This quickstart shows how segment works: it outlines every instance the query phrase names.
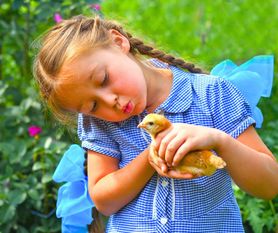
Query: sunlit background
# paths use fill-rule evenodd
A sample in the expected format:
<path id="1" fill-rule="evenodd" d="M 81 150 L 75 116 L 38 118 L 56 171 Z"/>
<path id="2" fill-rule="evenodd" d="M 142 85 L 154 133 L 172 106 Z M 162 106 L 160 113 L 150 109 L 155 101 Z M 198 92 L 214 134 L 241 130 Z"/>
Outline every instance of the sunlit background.
<path id="1" fill-rule="evenodd" d="M 61 20 L 80 14 L 90 15 L 98 14 L 105 18 L 118 20 L 124 25 L 127 31 L 156 47 L 195 63 L 209 71 L 215 65 L 225 59 L 232 59 L 236 64 L 240 64 L 256 55 L 263 54 L 278 54 L 278 2 L 274 0 L 259 1 L 249 0 L 153 0 L 110 0 L 96 1 L 44 0 L 40 1 L 28 0 L 1 0 L 0 5 L 0 155 L 0 186 L 0 232 L 17 232 L 22 233 L 45 232 L 60 232 L 60 220 L 55 217 L 55 207 L 57 192 L 60 184 L 55 184 L 52 180 L 52 175 L 59 160 L 67 148 L 73 143 L 79 143 L 75 133 L 75 128 L 68 129 L 56 123 L 42 105 L 39 99 L 34 83 L 32 73 L 32 62 L 36 49 L 36 40 L 46 29 L 54 25 Z M 234 187 L 235 193 L 240 206 L 246 232 L 268 233 L 277 231 L 278 215 L 278 200 L 266 201 L 254 198 Z M 278 155 L 278 99 L 277 62 L 275 62 L 275 76 L 273 90 L 271 98 L 262 100 L 259 105 L 263 111 L 265 119 L 263 126 L 258 132 L 274 154 Z"/>

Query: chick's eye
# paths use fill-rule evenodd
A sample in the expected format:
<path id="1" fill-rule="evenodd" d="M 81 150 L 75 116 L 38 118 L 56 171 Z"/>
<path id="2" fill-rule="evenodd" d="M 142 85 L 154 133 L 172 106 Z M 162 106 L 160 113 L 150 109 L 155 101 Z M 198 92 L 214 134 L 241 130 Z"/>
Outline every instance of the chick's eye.
<path id="1" fill-rule="evenodd" d="M 155 124 L 152 122 L 147 123 L 151 126 L 153 126 Z"/>

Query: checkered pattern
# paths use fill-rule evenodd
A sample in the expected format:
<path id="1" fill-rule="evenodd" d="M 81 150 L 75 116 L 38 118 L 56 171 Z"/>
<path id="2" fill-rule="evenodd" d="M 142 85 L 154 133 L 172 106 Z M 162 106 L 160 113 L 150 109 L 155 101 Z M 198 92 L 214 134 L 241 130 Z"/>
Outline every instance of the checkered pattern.
<path id="1" fill-rule="evenodd" d="M 232 232 L 244 232 L 239 209 L 233 194 L 230 176 L 225 169 L 220 169 L 213 176 L 187 180 L 179 180 L 166 178 L 155 174 L 136 198 L 115 214 L 110 217 L 107 227 L 107 232 L 188 232 L 192 233 L 217 232 L 225 233 Z M 173 86 L 170 94 L 166 101 L 157 108 L 155 112 L 162 110 L 167 118 L 174 122 L 180 122 L 206 126 L 221 129 L 236 139 L 245 129 L 255 122 L 251 116 L 251 112 L 248 104 L 236 88 L 230 83 L 221 78 L 213 76 L 187 73 L 173 66 L 169 66 L 173 73 Z M 84 116 L 80 114 L 78 132 L 83 147 L 118 159 L 120 168 L 124 167 L 146 148 L 151 140 L 148 134 L 137 127 L 139 123 L 148 112 L 144 112 L 121 123 L 112 123 Z M 156 62 L 156 65 L 164 65 Z"/>

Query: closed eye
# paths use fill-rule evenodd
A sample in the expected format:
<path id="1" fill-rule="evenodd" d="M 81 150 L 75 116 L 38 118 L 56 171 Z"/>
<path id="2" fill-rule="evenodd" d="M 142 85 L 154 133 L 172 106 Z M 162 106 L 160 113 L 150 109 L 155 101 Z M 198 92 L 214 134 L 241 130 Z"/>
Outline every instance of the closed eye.
<path id="1" fill-rule="evenodd" d="M 109 76 L 106 70 L 105 73 L 103 77 L 103 80 L 101 81 L 100 86 L 103 87 L 107 85 L 109 81 Z M 98 105 L 96 101 L 93 101 L 91 111 L 90 109 L 90 113 L 94 113 L 97 109 Z"/>
<path id="2" fill-rule="evenodd" d="M 101 86 L 106 86 L 109 80 L 109 76 L 107 72 L 105 72 L 103 80 L 101 83 Z"/>
<path id="3" fill-rule="evenodd" d="M 97 107 L 97 102 L 95 101 L 93 101 L 91 110 L 89 111 L 92 113 L 94 113 L 96 111 Z"/>

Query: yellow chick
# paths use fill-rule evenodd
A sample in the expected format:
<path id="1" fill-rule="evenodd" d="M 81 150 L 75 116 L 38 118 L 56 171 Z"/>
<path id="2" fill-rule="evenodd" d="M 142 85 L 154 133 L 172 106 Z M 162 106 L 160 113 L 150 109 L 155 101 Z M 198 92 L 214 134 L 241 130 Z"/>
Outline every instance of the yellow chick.
<path id="1" fill-rule="evenodd" d="M 175 170 L 181 173 L 191 173 L 194 177 L 207 176 L 214 174 L 217 169 L 225 168 L 226 164 L 222 158 L 215 155 L 209 150 L 199 150 L 190 152 L 182 159 L 178 165 L 174 167 L 170 167 L 171 170 Z M 138 126 L 140 128 L 142 128 L 148 132 L 153 140 L 155 139 L 157 134 L 165 130 L 171 126 L 171 122 L 163 115 L 157 114 L 151 113 L 153 114 L 148 114 Z M 152 146 L 150 149 L 150 155 L 155 163 L 159 162 L 158 161 L 158 152 Z"/>

